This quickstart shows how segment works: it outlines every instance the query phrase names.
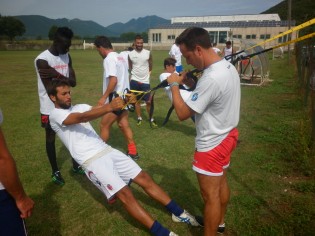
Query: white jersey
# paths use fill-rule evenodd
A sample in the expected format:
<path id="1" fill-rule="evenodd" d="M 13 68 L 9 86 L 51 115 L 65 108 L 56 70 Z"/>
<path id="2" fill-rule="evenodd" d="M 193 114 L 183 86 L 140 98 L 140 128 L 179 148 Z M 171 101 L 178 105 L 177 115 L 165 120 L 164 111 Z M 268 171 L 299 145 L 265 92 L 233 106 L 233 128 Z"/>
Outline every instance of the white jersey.
<path id="1" fill-rule="evenodd" d="M 169 55 L 175 59 L 176 61 L 176 62 L 175 66 L 179 66 L 182 65 L 181 60 L 182 53 L 181 52 L 178 46 L 179 45 L 173 44 L 170 50 Z"/>
<path id="2" fill-rule="evenodd" d="M 1 109 L 0 110 L 0 125 L 2 125 L 3 121 L 3 115 Z M 2 183 L 0 181 L 0 190 L 1 190 L 5 189 Z"/>
<path id="3" fill-rule="evenodd" d="M 233 50 L 231 46 L 230 48 L 225 47 L 224 50 L 224 57 L 231 55 L 232 55 Z M 231 57 L 226 60 L 230 62 L 232 61 L 232 57 Z"/>
<path id="4" fill-rule="evenodd" d="M 191 91 L 183 90 L 185 89 L 180 89 L 180 94 L 184 101 L 186 101 L 189 97 L 191 93 Z M 167 79 L 167 77 L 171 75 L 171 73 L 165 72 L 161 74 L 159 78 L 161 82 Z M 168 86 L 164 88 L 166 93 L 171 101 L 172 103 L 172 93 L 170 89 L 170 86 Z"/>
<path id="5" fill-rule="evenodd" d="M 95 131 L 89 122 L 70 125 L 68 126 L 63 125 L 63 121 L 72 113 L 79 112 L 85 112 L 91 110 L 92 107 L 86 104 L 81 104 L 72 106 L 68 109 L 61 109 L 55 108 L 51 111 L 50 118 L 50 123 L 52 128 L 56 133 L 63 143 L 67 148 L 72 156 L 80 166 L 89 159 L 99 153 L 111 147 L 105 143 L 99 136 Z"/>
<path id="6" fill-rule="evenodd" d="M 128 56 L 130 52 L 131 51 L 126 50 L 128 51 L 121 51 L 119 54 L 119 56 L 123 57 L 126 62 L 127 70 L 129 70 Z"/>
<path id="7" fill-rule="evenodd" d="M 103 94 L 104 94 L 106 90 L 109 83 L 108 77 L 113 76 L 117 77 L 117 84 L 114 90 L 115 91 L 119 93 L 122 93 L 127 87 L 129 90 L 129 82 L 128 63 L 124 57 L 115 52 L 110 52 L 104 60 L 103 63 L 104 68 L 103 85 Z M 108 103 L 108 98 L 107 101 Z"/>
<path id="8" fill-rule="evenodd" d="M 149 65 L 150 51 L 145 49 L 142 49 L 141 52 L 134 50 L 129 53 L 129 57 L 132 63 L 131 78 L 131 80 L 134 80 L 143 83 L 149 84 L 150 82 Z"/>
<path id="9" fill-rule="evenodd" d="M 35 67 L 37 75 L 38 89 L 39 98 L 40 102 L 40 113 L 42 114 L 49 115 L 51 110 L 54 109 L 54 105 L 52 101 L 50 99 L 48 95 L 40 77 L 36 63 L 37 60 L 39 59 L 47 61 L 49 66 L 50 66 L 66 77 L 69 77 L 69 55 L 68 53 L 57 56 L 53 55 L 49 50 L 45 50 L 35 58 Z"/>
<path id="10" fill-rule="evenodd" d="M 197 133 L 195 143 L 196 141 L 196 147 L 198 151 L 205 152 L 215 148 L 227 136 L 230 131 L 238 125 L 240 110 L 240 79 L 236 69 L 232 64 L 225 60 L 222 60 L 213 64 L 204 70 L 200 79 L 198 80 L 196 88 L 192 93 L 190 97 L 186 102 L 187 105 L 196 112 L 195 119 L 196 117 L 196 129 Z"/>
<path id="11" fill-rule="evenodd" d="M 212 47 L 212 49 L 216 52 L 214 53 L 218 54 L 222 51 L 220 49 L 216 47 Z"/>

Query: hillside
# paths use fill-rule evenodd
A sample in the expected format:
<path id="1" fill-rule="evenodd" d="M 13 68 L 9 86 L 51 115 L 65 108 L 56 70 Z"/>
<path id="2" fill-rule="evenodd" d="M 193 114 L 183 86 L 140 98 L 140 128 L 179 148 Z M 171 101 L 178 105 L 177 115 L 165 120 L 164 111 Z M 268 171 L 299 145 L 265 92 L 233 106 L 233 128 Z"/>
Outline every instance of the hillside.
<path id="1" fill-rule="evenodd" d="M 296 21 L 296 25 L 298 25 L 302 23 L 312 19 L 315 18 L 315 13 L 314 8 L 315 10 L 315 1 L 313 0 L 292 0 L 291 3 L 291 10 L 292 8 L 291 15 L 291 19 Z M 271 8 L 261 13 L 262 14 L 278 13 L 281 19 L 283 20 L 287 20 L 288 18 L 288 0 L 285 0 Z"/>
<path id="2" fill-rule="evenodd" d="M 140 33 L 145 32 L 151 27 L 162 24 L 171 22 L 168 20 L 164 19 L 157 16 L 151 16 L 141 17 L 137 19 L 133 19 L 124 24 L 125 23 L 115 23 L 107 27 L 104 27 L 98 24 L 93 21 L 85 21 L 78 19 L 74 19 L 70 20 L 65 18 L 59 19 L 51 19 L 43 16 L 35 15 L 21 15 L 19 16 L 13 16 L 22 21 L 25 26 L 26 31 L 23 37 L 28 38 L 47 38 L 50 29 L 52 25 L 61 26 L 66 26 L 72 29 L 75 35 L 85 38 L 95 37 L 97 35 L 104 35 L 112 37 L 117 37 L 124 33 L 129 32 L 133 32 Z"/>

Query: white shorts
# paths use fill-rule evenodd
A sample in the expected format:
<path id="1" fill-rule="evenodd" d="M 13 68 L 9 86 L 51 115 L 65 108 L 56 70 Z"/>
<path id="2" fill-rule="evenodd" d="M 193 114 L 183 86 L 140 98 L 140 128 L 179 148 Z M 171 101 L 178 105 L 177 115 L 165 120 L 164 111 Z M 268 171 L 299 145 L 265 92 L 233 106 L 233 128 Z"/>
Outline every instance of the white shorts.
<path id="1" fill-rule="evenodd" d="M 104 193 L 107 199 L 111 199 L 117 192 L 125 186 L 129 184 L 131 180 L 135 178 L 142 170 L 137 163 L 123 153 L 115 149 L 114 149 L 101 157 L 94 160 L 86 166 L 84 168 L 86 175 L 95 186 Z"/>

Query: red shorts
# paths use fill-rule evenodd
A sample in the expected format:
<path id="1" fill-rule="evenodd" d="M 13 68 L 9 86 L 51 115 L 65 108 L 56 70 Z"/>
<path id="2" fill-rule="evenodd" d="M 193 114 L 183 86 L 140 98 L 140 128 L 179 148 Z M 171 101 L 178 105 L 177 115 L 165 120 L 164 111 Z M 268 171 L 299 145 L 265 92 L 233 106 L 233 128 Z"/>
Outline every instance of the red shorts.
<path id="1" fill-rule="evenodd" d="M 223 169 L 225 169 L 229 166 L 230 162 L 230 157 L 232 152 L 235 148 L 237 144 L 238 136 L 238 130 L 235 128 L 230 131 L 230 132 L 226 138 L 217 146 L 213 149 L 206 152 L 201 152 L 195 151 L 193 165 L 193 170 L 201 174 L 212 176 L 219 176 L 223 175 Z"/>

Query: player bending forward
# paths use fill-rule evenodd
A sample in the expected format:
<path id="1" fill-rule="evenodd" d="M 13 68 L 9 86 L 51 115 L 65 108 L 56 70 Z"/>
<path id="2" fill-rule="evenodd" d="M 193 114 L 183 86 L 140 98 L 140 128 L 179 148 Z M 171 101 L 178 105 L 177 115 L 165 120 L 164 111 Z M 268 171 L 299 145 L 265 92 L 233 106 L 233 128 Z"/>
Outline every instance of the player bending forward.
<path id="1" fill-rule="evenodd" d="M 179 206 L 166 194 L 162 188 L 155 183 L 148 173 L 144 172 L 132 159 L 121 152 L 111 147 L 102 140 L 95 131 L 89 122 L 109 112 L 121 109 L 124 105 L 124 101 L 119 97 L 114 99 L 111 103 L 96 107 L 92 107 L 86 104 L 71 105 L 70 85 L 65 81 L 56 80 L 48 90 L 49 97 L 55 103 L 55 109 L 51 112 L 50 117 L 51 126 L 56 133 L 68 149 L 71 155 L 83 168 L 87 176 L 93 183 L 98 188 L 105 194 L 108 200 L 110 200 L 116 197 L 122 202 L 124 207 L 129 214 L 149 229 L 152 234 L 158 236 L 173 236 L 177 235 L 164 227 L 140 206 L 128 186 L 132 182 L 134 182 L 143 188 L 148 195 L 165 206 L 168 211 L 172 214 L 172 220 L 176 222 L 184 222 L 193 226 L 200 226 L 195 217 Z"/>

